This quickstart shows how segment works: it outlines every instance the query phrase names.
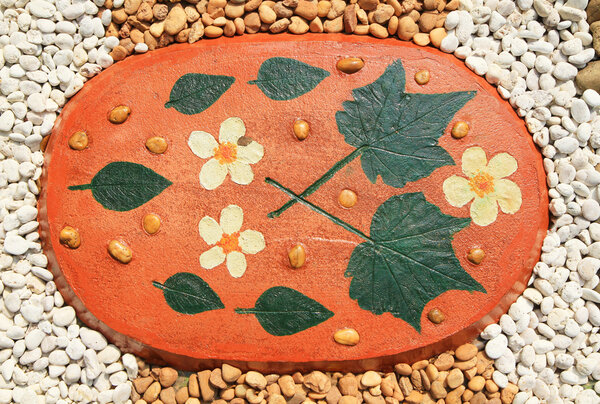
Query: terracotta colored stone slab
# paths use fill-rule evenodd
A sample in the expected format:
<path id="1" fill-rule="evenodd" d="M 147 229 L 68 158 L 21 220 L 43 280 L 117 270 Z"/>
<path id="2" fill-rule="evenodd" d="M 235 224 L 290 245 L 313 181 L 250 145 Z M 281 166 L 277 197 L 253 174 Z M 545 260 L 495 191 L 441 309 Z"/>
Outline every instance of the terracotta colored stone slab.
<path id="1" fill-rule="evenodd" d="M 525 287 L 547 228 L 547 200 L 542 162 L 523 124 L 492 87 L 451 56 L 393 40 L 336 36 L 249 36 L 177 46 L 126 59 L 93 79 L 64 109 L 48 144 L 41 208 L 43 236 L 60 289 L 75 306 L 81 318 L 133 352 L 190 369 L 224 360 L 259 369 L 275 368 L 280 371 L 317 366 L 330 369 L 361 369 L 421 358 L 464 341 L 499 316 Z M 335 65 L 345 57 L 362 57 L 365 66 L 355 74 L 342 73 Z M 351 347 L 334 341 L 334 332 L 346 328 L 356 329 L 361 341 Z M 302 142 L 293 135 L 295 120 L 305 120 L 311 129 Z M 78 248 L 74 239 L 58 241 L 66 225 L 81 238 Z M 428 84 L 416 84 L 415 73 L 426 70 L 431 74 Z M 78 130 L 86 133 L 88 144 L 71 138 Z M 299 203 L 273 215 L 290 198 Z M 305 263 L 297 248 L 289 259 L 288 251 L 299 244 L 305 252 Z"/>

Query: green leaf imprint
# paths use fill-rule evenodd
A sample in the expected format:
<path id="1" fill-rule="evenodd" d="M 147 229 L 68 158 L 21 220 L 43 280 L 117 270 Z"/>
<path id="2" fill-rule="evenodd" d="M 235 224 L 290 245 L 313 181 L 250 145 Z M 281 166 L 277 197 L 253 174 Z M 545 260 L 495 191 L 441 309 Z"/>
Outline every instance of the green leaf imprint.
<path id="1" fill-rule="evenodd" d="M 295 290 L 287 287 L 278 286 L 266 290 L 258 299 L 254 308 L 248 309 L 237 308 L 235 312 L 239 314 L 254 314 L 265 331 L 274 336 L 280 336 L 291 335 L 317 325 L 331 318 L 335 314 L 318 302 Z"/>
<path id="2" fill-rule="evenodd" d="M 165 104 L 165 108 L 174 108 L 178 111 L 184 114 L 189 115 L 200 113 L 208 108 L 220 98 L 231 86 L 235 81 L 234 77 L 219 75 L 212 75 L 193 73 L 189 73 L 180 77 L 174 85 L 171 91 L 169 101 Z"/>
<path id="3" fill-rule="evenodd" d="M 354 101 L 343 102 L 344 111 L 337 111 L 336 118 L 339 132 L 343 134 L 347 143 L 357 148 L 364 148 L 361 158 L 362 168 L 369 180 L 375 184 L 378 174 L 386 184 L 399 188 L 410 182 L 429 176 L 436 168 L 454 164 L 453 158 L 438 144 L 438 140 L 457 111 L 476 95 L 476 91 L 468 91 L 434 94 L 405 93 L 405 73 L 400 58 L 386 68 L 385 72 L 373 83 L 353 90 Z"/>
<path id="4" fill-rule="evenodd" d="M 426 201 L 424 195 L 420 192 L 393 196 L 380 206 L 373 217 L 370 230 L 370 240 L 359 244 L 352 253 L 345 276 L 352 277 L 350 288 L 350 297 L 358 302 L 360 307 L 377 315 L 387 312 L 407 322 L 419 332 L 422 312 L 428 302 L 445 292 L 451 290 L 460 290 L 486 292 L 482 285 L 470 276 L 461 266 L 455 255 L 452 245 L 453 234 L 469 225 L 471 219 L 453 217 L 442 213 L 438 207 Z"/>
<path id="5" fill-rule="evenodd" d="M 324 78 L 328 77 L 330 73 L 324 69 L 318 68 L 294 59 L 281 57 L 272 57 L 263 62 L 258 73 L 257 79 L 249 81 L 248 83 L 257 85 L 266 96 L 273 100 L 290 100 L 298 97 L 314 89 Z"/>
<path id="6" fill-rule="evenodd" d="M 115 211 L 126 211 L 134 209 L 142 205 L 158 195 L 165 189 L 173 183 L 149 168 L 136 163 L 118 161 L 110 163 L 100 170 L 93 178 L 90 184 L 76 185 L 67 187 L 70 190 L 84 190 L 91 189 L 93 196 L 104 208 Z"/>
<path id="7" fill-rule="evenodd" d="M 194 274 L 185 272 L 180 272 L 168 278 L 163 285 L 153 280 L 152 285 L 162 290 L 167 304 L 174 310 L 180 313 L 187 314 L 195 314 L 207 311 L 221 309 L 225 307 L 219 297 L 202 278 Z"/>

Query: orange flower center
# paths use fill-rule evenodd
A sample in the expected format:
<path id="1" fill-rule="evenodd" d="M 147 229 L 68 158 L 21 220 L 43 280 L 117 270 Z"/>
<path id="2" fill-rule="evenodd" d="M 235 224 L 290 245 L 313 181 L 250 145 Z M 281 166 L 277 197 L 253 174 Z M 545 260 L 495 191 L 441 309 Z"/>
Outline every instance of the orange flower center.
<path id="1" fill-rule="evenodd" d="M 220 164 L 228 164 L 236 161 L 237 157 L 237 145 L 230 142 L 220 143 L 214 150 L 215 154 L 214 158 L 215 157 Z"/>
<path id="2" fill-rule="evenodd" d="M 241 247 L 239 245 L 239 232 L 237 232 L 229 235 L 225 234 L 224 233 L 221 239 L 217 244 L 219 246 L 223 249 L 225 254 L 235 251 L 241 251 Z"/>
<path id="3" fill-rule="evenodd" d="M 469 180 L 469 184 L 472 191 L 480 198 L 494 191 L 494 178 L 490 174 L 483 172 L 479 172 L 473 177 Z"/>

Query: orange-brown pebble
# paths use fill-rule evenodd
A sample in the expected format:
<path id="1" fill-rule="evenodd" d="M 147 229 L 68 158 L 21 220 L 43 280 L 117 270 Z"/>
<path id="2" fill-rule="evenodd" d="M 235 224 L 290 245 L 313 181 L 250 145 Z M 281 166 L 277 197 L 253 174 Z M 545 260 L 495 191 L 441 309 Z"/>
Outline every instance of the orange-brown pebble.
<path id="1" fill-rule="evenodd" d="M 424 85 L 428 83 L 430 79 L 430 72 L 427 70 L 421 70 L 416 73 L 415 74 L 414 78 L 417 83 L 421 85 Z"/>
<path id="2" fill-rule="evenodd" d="M 435 324 L 439 324 L 443 322 L 445 319 L 445 315 L 438 308 L 434 308 L 428 312 L 428 318 L 431 322 Z"/>
<path id="3" fill-rule="evenodd" d="M 468 124 L 464 121 L 460 121 L 455 123 L 451 131 L 451 133 L 452 137 L 456 139 L 460 139 L 464 137 L 468 134 L 469 130 L 470 129 Z"/>
<path id="4" fill-rule="evenodd" d="M 364 66 L 364 61 L 360 58 L 353 57 L 350 57 L 339 60 L 336 65 L 337 69 L 344 73 L 349 74 L 353 74 L 361 70 Z"/>
<path id="5" fill-rule="evenodd" d="M 307 138 L 309 134 L 310 128 L 309 123 L 304 120 L 299 119 L 294 122 L 293 129 L 294 135 L 295 135 L 297 139 L 301 141 L 306 139 Z"/>
<path id="6" fill-rule="evenodd" d="M 87 134 L 83 131 L 78 131 L 71 135 L 68 141 L 68 144 L 71 149 L 76 150 L 82 150 L 86 148 L 87 148 L 89 141 Z"/>
<path id="7" fill-rule="evenodd" d="M 126 121 L 130 114 L 131 113 L 131 109 L 127 106 L 123 105 L 121 105 L 114 108 L 110 111 L 109 116 L 108 118 L 111 123 L 116 124 L 120 124 Z"/>
<path id="8" fill-rule="evenodd" d="M 73 249 L 77 249 L 81 243 L 81 239 L 78 231 L 74 228 L 70 226 L 66 226 L 60 231 L 59 238 L 60 243 L 69 248 Z"/>
<path id="9" fill-rule="evenodd" d="M 334 333 L 334 340 L 338 343 L 344 345 L 353 346 L 358 344 L 360 338 L 358 333 L 355 329 L 351 328 L 345 328 L 339 330 Z"/>
<path id="10" fill-rule="evenodd" d="M 147 138 L 146 145 L 145 143 L 147 149 L 151 152 L 155 154 L 161 154 L 163 153 L 167 150 L 168 146 L 166 139 L 165 139 L 161 137 L 152 137 L 148 139 Z"/>
<path id="11" fill-rule="evenodd" d="M 292 268 L 300 268 L 304 265 L 306 256 L 305 250 L 303 246 L 298 244 L 291 248 L 288 253 L 289 263 Z"/>
<path id="12" fill-rule="evenodd" d="M 120 262 L 124 264 L 128 264 L 132 258 L 132 252 L 130 248 L 125 244 L 120 241 L 116 240 L 111 240 L 108 245 L 108 251 L 111 257 Z"/>
<path id="13" fill-rule="evenodd" d="M 469 251 L 467 255 L 467 259 L 472 263 L 477 265 L 481 263 L 485 257 L 485 253 L 483 249 L 479 248 L 474 248 Z"/>
<path id="14" fill-rule="evenodd" d="M 151 235 L 157 233 L 159 230 L 161 225 L 161 221 L 159 216 L 155 214 L 148 214 L 144 216 L 143 221 L 143 227 L 146 232 Z"/>
<path id="15" fill-rule="evenodd" d="M 50 138 L 50 135 L 44 136 L 40 143 L 40 150 L 43 152 L 45 152 L 48 142 Z"/>
<path id="16" fill-rule="evenodd" d="M 338 200 L 341 206 L 345 208 L 350 208 L 354 206 L 357 202 L 357 195 L 354 191 L 347 189 L 343 189 L 340 193 L 338 197 Z"/>

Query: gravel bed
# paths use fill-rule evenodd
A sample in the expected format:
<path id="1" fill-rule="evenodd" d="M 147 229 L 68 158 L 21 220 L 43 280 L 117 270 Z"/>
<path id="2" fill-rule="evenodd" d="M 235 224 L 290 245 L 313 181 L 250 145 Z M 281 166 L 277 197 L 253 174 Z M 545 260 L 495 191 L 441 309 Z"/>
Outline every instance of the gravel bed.
<path id="1" fill-rule="evenodd" d="M 551 228 L 544 242 L 541 260 L 536 266 L 529 287 L 498 323 L 486 327 L 479 342 L 495 362 L 494 383 L 501 389 L 512 382 L 521 389 L 514 399 L 515 404 L 557 403 L 600 404 L 600 352 L 600 315 L 597 271 L 600 267 L 600 175 L 596 150 L 600 145 L 600 96 L 595 90 L 578 91 L 574 83 L 577 72 L 595 57 L 586 16 L 587 0 L 516 0 L 461 0 L 458 10 L 447 13 L 445 24 L 446 34 L 439 47 L 463 60 L 475 73 L 486 77 L 523 117 L 543 155 L 550 195 Z M 105 0 L 86 1 L 78 0 L 0 0 L 0 238 L 3 242 L 0 257 L 0 403 L 66 403 L 70 402 L 127 403 L 131 396 L 131 381 L 139 374 L 135 356 L 123 354 L 98 333 L 78 325 L 73 308 L 66 306 L 49 273 L 39 240 L 36 201 L 43 157 L 40 147 L 43 137 L 49 134 L 61 108 L 89 79 L 114 62 L 109 54 L 119 42 L 103 38 L 111 20 L 99 13 Z M 113 7 L 122 7 L 123 0 L 113 0 Z"/>

